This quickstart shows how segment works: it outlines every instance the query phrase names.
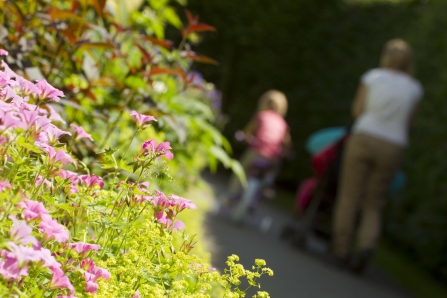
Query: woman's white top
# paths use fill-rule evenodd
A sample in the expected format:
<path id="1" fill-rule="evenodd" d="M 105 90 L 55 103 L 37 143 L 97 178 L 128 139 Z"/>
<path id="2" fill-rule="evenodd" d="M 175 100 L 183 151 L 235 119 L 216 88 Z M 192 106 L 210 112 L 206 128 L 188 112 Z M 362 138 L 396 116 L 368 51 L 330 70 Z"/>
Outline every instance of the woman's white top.
<path id="1" fill-rule="evenodd" d="M 402 72 L 380 68 L 368 71 L 361 77 L 361 81 L 367 88 L 365 112 L 355 121 L 353 128 L 353 133 L 365 133 L 399 145 L 405 147 L 408 141 L 408 128 L 410 117 L 423 94 L 423 89 L 419 81 Z"/>

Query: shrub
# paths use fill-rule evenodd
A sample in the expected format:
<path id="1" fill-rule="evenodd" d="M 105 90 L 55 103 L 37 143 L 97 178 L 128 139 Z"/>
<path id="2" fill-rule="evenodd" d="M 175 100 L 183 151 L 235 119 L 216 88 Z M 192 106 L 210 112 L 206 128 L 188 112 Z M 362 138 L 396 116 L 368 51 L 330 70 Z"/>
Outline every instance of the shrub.
<path id="1" fill-rule="evenodd" d="M 7 296 L 34 297 L 70 297 L 93 294 L 98 297 L 209 297 L 213 284 L 222 285 L 224 295 L 228 297 L 243 297 L 245 292 L 239 289 L 240 278 L 246 277 L 250 286 L 258 286 L 256 281 L 262 274 L 273 275 L 263 260 L 256 260 L 252 271 L 244 269 L 235 255 L 228 258 L 229 269 L 222 275 L 191 253 L 195 245 L 194 238 L 186 233 L 184 223 L 177 219 L 178 213 L 197 208 L 193 202 L 173 194 L 167 195 L 156 189 L 156 177 L 165 171 L 166 163 L 174 157 L 170 143 L 149 140 L 141 144 L 139 151 L 127 161 L 128 150 L 134 138 L 157 120 L 152 116 L 139 114 L 135 110 L 129 113 L 136 123 L 133 136 L 125 147 L 104 150 L 101 154 L 103 166 L 112 162 L 115 169 L 103 177 L 97 175 L 74 155 L 72 149 L 85 140 L 93 142 L 93 138 L 82 126 L 72 125 L 69 132 L 58 127 L 65 120 L 47 104 L 58 101 L 65 95 L 42 79 L 34 84 L 11 70 L 6 62 L 2 60 L 0 76 L 0 197 L 2 204 L 0 211 L 0 291 Z M 265 292 L 258 292 L 258 297 L 269 297 Z M 0 49 L 0 55 L 8 55 L 6 51 Z M 124 179 L 120 178 L 119 172 L 126 174 Z"/>

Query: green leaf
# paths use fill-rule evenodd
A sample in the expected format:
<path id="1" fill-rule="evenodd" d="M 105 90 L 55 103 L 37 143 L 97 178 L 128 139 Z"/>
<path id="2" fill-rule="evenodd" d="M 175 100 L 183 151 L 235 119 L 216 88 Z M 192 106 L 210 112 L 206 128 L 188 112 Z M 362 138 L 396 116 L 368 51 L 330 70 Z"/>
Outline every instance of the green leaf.
<path id="1" fill-rule="evenodd" d="M 132 172 L 133 170 L 133 169 L 130 164 L 129 164 L 124 160 L 120 160 L 119 165 L 121 167 L 119 168 L 128 172 Z"/>
<path id="2" fill-rule="evenodd" d="M 209 151 L 210 151 L 211 154 L 216 158 L 227 168 L 231 167 L 232 160 L 231 159 L 225 151 L 220 147 L 216 146 L 212 146 Z"/>
<path id="3" fill-rule="evenodd" d="M 40 153 L 44 152 L 41 149 L 33 144 L 27 142 L 23 136 L 22 136 L 16 140 L 16 143 L 22 147 L 27 149 L 33 152 Z"/>
<path id="4" fill-rule="evenodd" d="M 245 172 L 242 166 L 239 161 L 233 159 L 232 161 L 231 159 L 231 163 L 230 167 L 233 172 L 238 178 L 241 182 L 244 187 L 247 183 Z"/>
<path id="5" fill-rule="evenodd" d="M 109 149 L 105 149 L 104 151 L 97 153 L 99 156 L 110 156 L 115 153 L 118 149 L 114 148 L 107 148 Z"/>
<path id="6" fill-rule="evenodd" d="M 71 204 L 65 203 L 61 204 L 56 204 L 56 208 L 57 207 L 63 210 L 70 211 L 75 209 L 75 207 L 71 206 L 69 205 Z"/>
<path id="7" fill-rule="evenodd" d="M 153 10 L 159 10 L 168 4 L 169 0 L 148 0 L 149 4 Z"/>
<path id="8" fill-rule="evenodd" d="M 179 29 L 183 27 L 183 24 L 179 17 L 176 13 L 174 9 L 170 7 L 166 7 L 163 11 L 163 16 L 170 24 Z"/>

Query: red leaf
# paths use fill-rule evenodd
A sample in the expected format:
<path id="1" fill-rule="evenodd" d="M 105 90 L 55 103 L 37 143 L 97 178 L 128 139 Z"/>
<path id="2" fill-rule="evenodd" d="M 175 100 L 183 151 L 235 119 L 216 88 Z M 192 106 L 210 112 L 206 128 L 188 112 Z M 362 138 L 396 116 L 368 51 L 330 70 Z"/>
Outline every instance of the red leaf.
<path id="1" fill-rule="evenodd" d="M 138 46 L 138 48 L 142 54 L 144 58 L 144 62 L 147 63 L 153 60 L 152 59 L 152 58 L 150 54 L 140 45 L 136 42 L 133 42 L 133 43 L 137 48 Z"/>
<path id="2" fill-rule="evenodd" d="M 52 20 L 70 19 L 75 20 L 81 23 L 87 22 L 83 19 L 83 18 L 69 11 L 62 10 L 55 7 L 51 7 L 50 9 L 49 7 L 48 13 Z"/>
<path id="3" fill-rule="evenodd" d="M 70 42 L 74 44 L 78 39 L 78 33 L 83 33 L 84 29 L 88 28 L 87 27 L 85 24 L 79 23 L 75 23 L 72 22 L 68 23 L 66 28 L 62 30 L 60 30 L 61 34 L 67 38 Z M 83 30 L 80 32 L 79 28 Z"/>
<path id="4" fill-rule="evenodd" d="M 107 0 L 90 0 L 92 1 L 96 11 L 102 18 L 103 15 L 103 11 Z"/>
<path id="5" fill-rule="evenodd" d="M 170 41 L 158 39 L 158 38 L 150 36 L 141 36 L 141 39 L 148 41 L 156 45 L 162 46 L 163 47 L 169 50 L 172 46 L 172 42 Z"/>
<path id="6" fill-rule="evenodd" d="M 166 68 L 156 67 L 154 67 L 150 70 L 149 75 L 149 76 L 161 74 L 168 74 L 177 75 L 179 74 L 177 70 L 170 69 Z"/>
<path id="7" fill-rule="evenodd" d="M 96 101 L 96 97 L 95 96 L 90 90 L 86 90 L 85 95 L 86 93 L 86 96 L 94 101 Z"/>
<path id="8" fill-rule="evenodd" d="M 70 12 L 74 13 L 77 9 L 78 7 L 78 2 L 77 0 L 73 0 L 72 2 L 72 6 L 70 10 Z"/>
<path id="9" fill-rule="evenodd" d="M 200 24 L 196 24 L 188 26 L 188 31 L 191 32 L 208 31 L 216 31 L 216 28 L 207 24 L 202 23 Z"/>
<path id="10" fill-rule="evenodd" d="M 4 9 L 8 11 L 10 13 L 14 15 L 17 19 L 18 26 L 21 26 L 22 22 L 23 24 L 24 16 L 19 7 L 13 2 L 11 2 L 7 1 L 4 8 L 2 8 L 2 10 Z"/>
<path id="11" fill-rule="evenodd" d="M 187 83 L 188 81 L 187 76 L 183 69 L 181 67 L 177 66 L 176 65 L 177 72 L 181 77 L 184 83 Z"/>
<path id="12" fill-rule="evenodd" d="M 182 29 L 182 37 L 185 38 L 188 34 L 189 33 L 187 29 Z"/>
<path id="13" fill-rule="evenodd" d="M 80 50 L 81 49 L 83 50 L 91 48 L 102 49 L 112 49 L 116 48 L 112 45 L 114 44 L 103 42 L 79 42 L 74 46 L 78 46 L 76 50 Z"/>
<path id="14" fill-rule="evenodd" d="M 118 89 L 124 88 L 122 87 L 124 86 L 122 83 L 111 76 L 102 76 L 102 77 L 91 82 L 90 85 L 92 87 L 114 87 Z"/>
<path id="15" fill-rule="evenodd" d="M 122 32 L 131 31 L 131 30 L 132 29 L 123 27 L 115 22 L 111 22 L 111 26 L 112 24 L 116 29 L 118 32 Z"/>
<path id="16" fill-rule="evenodd" d="M 198 22 L 199 17 L 198 15 L 194 16 L 189 10 L 185 10 L 186 15 L 188 20 L 188 22 L 190 25 L 193 24 L 197 24 Z"/>
<path id="17" fill-rule="evenodd" d="M 199 54 L 197 54 L 193 52 L 188 52 L 186 55 L 187 59 L 188 57 L 189 59 L 197 62 L 211 64 L 216 65 L 220 64 L 217 61 L 207 56 Z"/>

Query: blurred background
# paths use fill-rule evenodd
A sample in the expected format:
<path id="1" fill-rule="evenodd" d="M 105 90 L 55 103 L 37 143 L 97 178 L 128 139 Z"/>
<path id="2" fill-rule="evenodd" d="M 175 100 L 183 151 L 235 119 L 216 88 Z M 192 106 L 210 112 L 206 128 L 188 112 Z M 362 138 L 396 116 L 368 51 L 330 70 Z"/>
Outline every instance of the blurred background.
<path id="1" fill-rule="evenodd" d="M 360 76 L 367 70 L 378 66 L 378 59 L 383 44 L 389 39 L 399 37 L 407 40 L 413 47 L 415 56 L 416 76 L 423 84 L 425 92 L 417 122 L 411 134 L 411 143 L 407 151 L 403 169 L 408 179 L 405 189 L 389 203 L 386 216 L 386 238 L 390 243 L 441 281 L 447 282 L 447 164 L 445 157 L 447 150 L 447 74 L 447 19 L 445 15 L 447 0 L 243 0 L 188 0 L 188 9 L 200 15 L 202 21 L 217 27 L 217 32 L 207 33 L 198 46 L 198 50 L 219 61 L 219 66 L 199 65 L 198 69 L 208 81 L 214 82 L 223 93 L 223 111 L 228 116 L 223 132 L 232 141 L 235 131 L 244 127 L 254 112 L 258 98 L 265 91 L 272 88 L 281 90 L 287 95 L 290 105 L 286 119 L 290 126 L 296 158 L 284 165 L 277 183 L 279 188 L 291 192 L 295 191 L 300 181 L 311 174 L 309 157 L 305 151 L 304 144 L 307 137 L 318 129 L 351 124 L 350 108 Z M 241 144 L 233 142 L 235 157 L 239 156 L 244 148 Z"/>

